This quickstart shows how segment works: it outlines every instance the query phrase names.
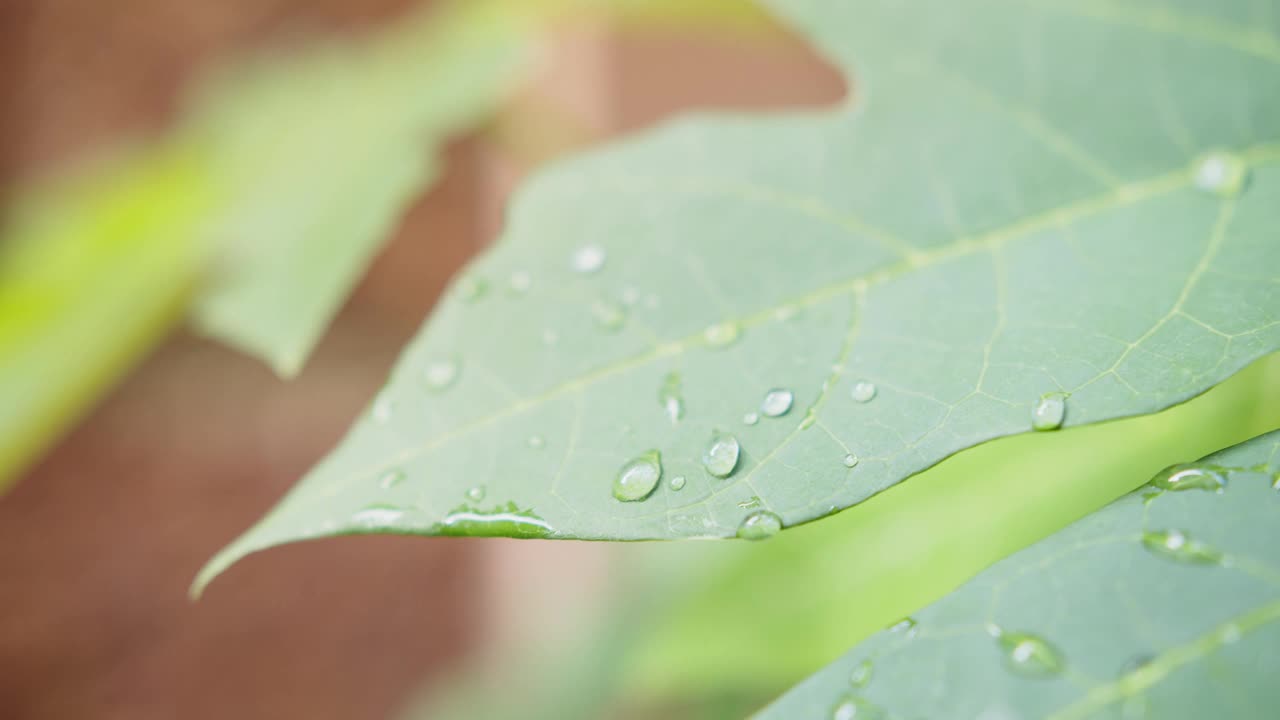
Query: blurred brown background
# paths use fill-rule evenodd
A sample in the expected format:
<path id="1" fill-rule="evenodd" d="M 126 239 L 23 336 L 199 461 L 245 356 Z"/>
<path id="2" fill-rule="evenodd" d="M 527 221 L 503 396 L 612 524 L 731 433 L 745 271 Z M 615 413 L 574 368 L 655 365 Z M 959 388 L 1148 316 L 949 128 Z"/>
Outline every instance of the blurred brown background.
<path id="1" fill-rule="evenodd" d="M 455 269 L 497 232 L 504 196 L 527 168 L 571 147 L 594 142 L 693 106 L 754 108 L 833 103 L 845 91 L 835 74 L 782 30 L 719 32 L 714 28 L 615 27 L 598 24 L 564 29 L 505 116 L 448 149 L 448 174 L 409 214 L 298 380 L 283 383 L 254 361 L 179 331 L 0 502 L 0 717 L 9 720 L 80 718 L 383 718 L 394 712 L 417 686 L 456 665 L 530 603 L 502 604 L 503 554 L 537 552 L 538 543 L 385 537 L 344 538 L 289 546 L 254 557 L 229 571 L 196 605 L 187 601 L 187 585 L 205 559 L 260 515 L 333 443 L 370 396 Z M 0 191 L 67 166 L 98 147 L 159 130 L 179 110 L 183 85 L 213 58 L 326 30 L 357 31 L 395 18 L 412 0 L 4 0 L 0 7 Z M 520 125 L 558 127 L 544 147 L 530 147 Z"/>

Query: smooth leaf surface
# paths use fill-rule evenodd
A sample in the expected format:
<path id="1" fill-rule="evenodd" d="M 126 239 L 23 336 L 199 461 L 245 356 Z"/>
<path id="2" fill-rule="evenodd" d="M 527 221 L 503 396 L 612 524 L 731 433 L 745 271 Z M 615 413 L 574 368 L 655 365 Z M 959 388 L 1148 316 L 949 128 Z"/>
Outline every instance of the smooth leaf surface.
<path id="1" fill-rule="evenodd" d="M 1196 19 L 1172 2 L 1134 5 L 1120 18 L 1100 5 L 1013 2 L 837 3 L 780 0 L 774 4 L 856 79 L 859 101 L 825 113 L 688 119 L 541 174 L 517 197 L 503 241 L 473 266 L 407 351 L 371 411 L 270 516 L 209 564 L 200 583 L 248 552 L 295 539 L 348 532 L 405 532 L 622 539 L 734 536 L 747 514 L 766 508 L 791 526 L 860 502 L 967 446 L 1031 428 L 1033 411 L 1046 393 L 1062 393 L 1067 426 L 1150 412 L 1191 398 L 1280 344 L 1280 291 L 1273 268 L 1280 259 L 1274 228 L 1280 217 L 1280 78 L 1271 27 L 1240 3 L 1214 6 L 1213 33 L 1186 30 Z M 621 465 L 654 449 L 662 454 L 663 484 L 644 502 L 618 502 L 611 491 Z M 718 432 L 735 435 L 742 454 L 727 480 L 705 472 L 700 458 Z M 745 422 L 772 387 L 795 394 L 788 414 Z M 862 381 L 877 388 L 869 403 L 852 398 Z M 674 475 L 687 478 L 679 492 L 666 485 Z"/>
<path id="2" fill-rule="evenodd" d="M 914 616 L 915 628 L 881 632 L 787 694 L 760 714 L 760 718 L 826 718 L 842 703 L 855 703 L 858 717 L 1051 718 L 1271 718 L 1280 690 L 1273 678 L 1280 669 L 1280 524 L 1280 495 L 1273 486 L 1280 477 L 1280 432 L 1273 432 L 1209 457 L 1199 465 L 1225 479 L 1224 493 L 1202 490 L 1162 491 L 1150 487 L 1124 498 L 1055 535 L 995 565 L 951 595 Z"/>
<path id="3" fill-rule="evenodd" d="M 210 173 L 227 190 L 225 206 L 215 215 L 210 232 L 227 247 L 212 281 L 196 301 L 195 324 L 207 333 L 269 362 L 284 377 L 296 374 L 349 291 L 408 206 L 438 174 L 443 143 L 495 107 L 513 80 L 532 40 L 531 15 L 500 2 L 451 3 L 413 17 L 364 42 L 329 43 L 286 58 L 269 58 L 229 70 L 206 92 L 192 118 L 190 132 L 215 151 Z"/>

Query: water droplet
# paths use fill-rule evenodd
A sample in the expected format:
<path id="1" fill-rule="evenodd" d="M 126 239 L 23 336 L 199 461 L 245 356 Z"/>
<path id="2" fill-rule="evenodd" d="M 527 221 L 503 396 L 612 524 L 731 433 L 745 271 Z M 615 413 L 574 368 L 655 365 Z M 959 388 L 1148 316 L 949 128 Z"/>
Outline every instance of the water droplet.
<path id="1" fill-rule="evenodd" d="M 428 363 L 424 369 L 424 378 L 427 389 L 431 391 L 436 392 L 446 389 L 455 383 L 459 374 L 459 364 L 453 359 L 442 359 Z"/>
<path id="2" fill-rule="evenodd" d="M 394 402 L 384 390 L 375 400 L 371 409 L 371 416 L 374 421 L 380 424 L 384 424 L 390 421 L 394 412 Z"/>
<path id="3" fill-rule="evenodd" d="M 889 627 L 888 631 L 892 633 L 898 633 L 903 634 L 909 638 L 914 637 L 917 630 L 917 623 L 912 617 L 904 617 Z"/>
<path id="4" fill-rule="evenodd" d="M 865 381 L 859 381 L 852 386 L 851 393 L 851 397 L 855 402 L 864 403 L 870 402 L 877 395 L 877 388 L 873 383 Z"/>
<path id="5" fill-rule="evenodd" d="M 1003 653 L 1008 667 L 1019 674 L 1035 677 L 1046 677 L 1060 674 L 1066 666 L 1065 658 L 1059 650 L 1042 637 L 1030 633 L 1005 631 L 993 625 L 988 628 Z"/>
<path id="6" fill-rule="evenodd" d="M 1180 562 L 1191 564 L 1219 564 L 1223 558 L 1222 552 L 1193 539 L 1181 530 L 1174 530 L 1147 531 L 1142 534 L 1142 543 L 1148 550 L 1158 555 Z"/>
<path id="7" fill-rule="evenodd" d="M 849 453 L 844 456 L 843 460 L 843 464 L 848 468 L 852 468 L 856 466 L 859 462 L 859 458 L 855 454 Z"/>
<path id="8" fill-rule="evenodd" d="M 1196 159 L 1194 167 L 1194 183 L 1197 188 L 1203 191 L 1226 197 L 1238 194 L 1248 182 L 1249 169 L 1246 161 L 1239 155 L 1224 151 L 1212 151 Z"/>
<path id="9" fill-rule="evenodd" d="M 466 302 L 472 303 L 477 301 L 483 297 L 487 292 L 488 288 L 488 284 L 483 278 L 476 276 L 464 276 L 458 282 L 456 288 L 456 292 L 459 298 Z"/>
<path id="10" fill-rule="evenodd" d="M 1273 476 L 1271 486 L 1273 489 L 1280 490 L 1280 471 L 1277 471 Z"/>
<path id="11" fill-rule="evenodd" d="M 550 346 L 556 345 L 559 340 L 559 335 L 554 330 L 543 330 L 542 336 L 542 340 L 545 345 Z"/>
<path id="12" fill-rule="evenodd" d="M 852 687 L 859 688 L 865 687 L 870 681 L 873 673 L 873 662 L 869 659 L 864 659 L 854 667 L 849 676 L 849 683 Z"/>
<path id="13" fill-rule="evenodd" d="M 624 305 L 633 306 L 639 302 L 640 298 L 640 293 L 635 287 L 625 287 L 620 294 L 620 298 Z"/>
<path id="14" fill-rule="evenodd" d="M 389 489 L 398 485 L 406 479 L 406 475 L 402 470 L 393 468 L 386 471 L 379 476 L 378 483 L 379 487 L 383 489 Z"/>
<path id="15" fill-rule="evenodd" d="M 517 270 L 512 273 L 509 278 L 509 286 L 512 291 L 518 294 L 522 294 L 526 292 L 531 288 L 532 282 L 532 276 L 527 271 Z"/>
<path id="16" fill-rule="evenodd" d="M 480 510 L 464 506 L 452 510 L 434 530 L 440 535 L 461 536 L 536 538 L 551 535 L 554 531 L 550 525 L 531 510 L 522 510 L 512 501 L 491 510 Z"/>
<path id="17" fill-rule="evenodd" d="M 799 310 L 795 305 L 782 305 L 774 311 L 774 317 L 776 321 L 784 322 L 793 318 L 798 314 Z"/>
<path id="18" fill-rule="evenodd" d="M 613 494 L 616 499 L 626 502 L 640 501 L 649 497 L 657 486 L 662 474 L 661 457 L 658 450 L 650 450 L 626 463 L 619 471 L 613 486 Z"/>
<path id="19" fill-rule="evenodd" d="M 883 720 L 886 716 L 882 708 L 871 703 L 865 699 L 850 693 L 839 697 L 832 707 L 829 716 L 831 720 Z"/>
<path id="20" fill-rule="evenodd" d="M 482 486 L 474 486 L 466 491 L 466 497 L 473 502 L 479 502 L 483 501 L 486 495 L 486 489 Z"/>
<path id="21" fill-rule="evenodd" d="M 1215 466 L 1201 466 L 1184 464 L 1172 466 L 1160 472 L 1150 481 L 1150 485 L 1163 490 L 1178 491 L 1194 489 L 1212 491 L 1219 493 L 1223 492 L 1226 484 L 1225 470 Z"/>
<path id="22" fill-rule="evenodd" d="M 702 458 L 703 465 L 710 474 L 716 477 L 723 478 L 730 476 L 736 467 L 739 459 L 740 451 L 740 445 L 735 437 L 729 434 L 715 433 Z"/>
<path id="23" fill-rule="evenodd" d="M 390 526 L 402 518 L 406 512 L 402 509 L 387 505 L 371 505 L 355 513 L 351 518 L 352 524 L 358 527 L 372 529 Z"/>
<path id="24" fill-rule="evenodd" d="M 740 337 L 741 329 L 737 323 L 731 322 L 725 322 L 708 327 L 704 332 L 704 338 L 707 344 L 713 348 L 721 348 L 726 347 L 734 343 Z"/>
<path id="25" fill-rule="evenodd" d="M 672 424 L 678 423 L 684 414 L 684 404 L 681 395 L 681 378 L 678 373 L 670 372 L 665 376 L 658 393 L 658 399 L 662 407 Z"/>
<path id="26" fill-rule="evenodd" d="M 686 484 L 686 478 L 683 476 L 676 476 L 670 479 L 669 484 L 672 490 L 677 491 L 682 490 Z"/>
<path id="27" fill-rule="evenodd" d="M 1233 622 L 1228 622 L 1219 628 L 1218 633 L 1218 640 L 1224 644 L 1233 644 L 1237 642 L 1241 639 L 1243 633 L 1239 625 Z"/>
<path id="28" fill-rule="evenodd" d="M 779 417 L 788 413 L 792 406 L 794 399 L 793 393 L 785 389 L 773 389 L 767 393 L 761 403 L 760 410 L 766 417 Z"/>
<path id="29" fill-rule="evenodd" d="M 529 437 L 527 441 L 528 446 L 533 449 L 542 449 L 545 445 L 545 438 L 537 433 Z"/>
<path id="30" fill-rule="evenodd" d="M 1033 430 L 1042 431 L 1049 431 L 1058 429 L 1063 425 L 1066 409 L 1066 393 L 1052 392 L 1042 396 L 1033 408 L 1031 414 Z"/>
<path id="31" fill-rule="evenodd" d="M 751 426 L 755 425 L 759 422 L 760 418 L 759 414 L 755 412 L 749 412 L 744 415 L 743 420 L 744 424 Z"/>
<path id="32" fill-rule="evenodd" d="M 571 257 L 571 266 L 575 272 L 587 274 L 598 272 L 603 266 L 607 257 L 604 249 L 597 245 L 585 245 L 575 251 Z"/>
<path id="33" fill-rule="evenodd" d="M 627 315 L 625 310 L 622 306 L 607 300 L 596 300 L 591 307 L 591 313 L 597 324 L 601 329 L 612 332 L 621 329 L 625 323 Z"/>
<path id="34" fill-rule="evenodd" d="M 746 516 L 737 530 L 737 538 L 754 541 L 769 539 L 778 533 L 782 527 L 781 518 L 775 513 L 765 510 L 758 510 Z"/>

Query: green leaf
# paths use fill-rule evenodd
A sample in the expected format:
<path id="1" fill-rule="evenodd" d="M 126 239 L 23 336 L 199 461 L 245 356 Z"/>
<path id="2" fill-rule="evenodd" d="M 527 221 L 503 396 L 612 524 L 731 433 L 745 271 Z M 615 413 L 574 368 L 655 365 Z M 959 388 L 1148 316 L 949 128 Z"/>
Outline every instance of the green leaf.
<path id="1" fill-rule="evenodd" d="M 1280 432 L 1273 432 L 1178 469 L 1184 490 L 1163 491 L 1150 487 L 1126 497 L 1053 536 L 989 568 L 953 594 L 915 615 L 913 629 L 881 632 L 788 693 L 761 713 L 759 718 L 842 717 L 832 711 L 843 702 L 860 706 L 856 717 L 1034 717 L 1058 719 L 1104 717 L 1198 718 L 1203 717 L 1269 717 L 1280 691 L 1273 678 L 1280 669 L 1280 570 L 1275 549 L 1280 541 L 1280 496 L 1272 484 L 1280 480 Z M 1205 487 L 1224 482 L 1224 493 L 1184 486 L 1198 478 Z"/>
<path id="2" fill-rule="evenodd" d="M 1207 36 L 1170 3 L 1137 5 L 1161 22 L 1111 17 L 1093 5 L 1013 1 L 836 4 L 797 1 L 774 3 L 850 74 L 856 64 L 859 101 L 827 112 L 752 118 L 717 116 L 686 120 L 542 173 L 516 199 L 503 242 L 473 265 L 404 356 L 371 411 L 265 520 L 212 561 L 200 583 L 248 552 L 300 538 L 348 532 L 489 533 L 608 539 L 732 537 L 750 513 L 771 511 L 788 527 L 854 505 L 968 446 L 1032 428 L 1033 412 L 1046 398 L 1065 398 L 1065 426 L 1156 411 L 1193 397 L 1280 344 L 1277 224 L 1280 219 L 1280 77 L 1270 45 L 1248 29 L 1253 18 L 1222 4 Z M 653 449 L 662 454 L 663 482 L 644 502 L 618 502 L 611 490 L 621 465 Z M 716 434 L 735 435 L 742 452 L 730 477 L 706 473 L 701 459 Z M 744 423 L 772 387 L 791 390 L 795 402 L 787 414 Z M 869 403 L 852 398 L 863 381 L 877 388 Z M 674 475 L 687 478 L 680 492 L 666 484 Z"/>
<path id="3" fill-rule="evenodd" d="M 286 57 L 271 57 L 232 68 L 205 90 L 186 130 L 211 149 L 213 179 L 227 191 L 210 233 L 227 245 L 212 282 L 197 299 L 194 321 L 201 330 L 270 363 L 281 376 L 295 375 L 365 267 L 410 204 L 439 173 L 441 148 L 451 137 L 493 109 L 517 74 L 532 37 L 530 13 L 509 9 L 499 2 L 453 3 L 413 17 L 364 42 L 327 43 Z"/>

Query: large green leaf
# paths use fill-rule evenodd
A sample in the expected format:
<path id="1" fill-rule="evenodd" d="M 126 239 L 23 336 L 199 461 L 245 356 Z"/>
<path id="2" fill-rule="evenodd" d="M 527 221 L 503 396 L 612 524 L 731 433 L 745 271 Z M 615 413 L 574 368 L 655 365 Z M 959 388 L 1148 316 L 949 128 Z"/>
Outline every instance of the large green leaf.
<path id="1" fill-rule="evenodd" d="M 394 26 L 390 31 L 360 43 L 329 43 L 286 58 L 270 58 L 227 71 L 204 95 L 187 129 L 214 151 L 210 173 L 227 191 L 209 231 L 227 245 L 212 282 L 197 299 L 194 318 L 199 328 L 247 352 L 265 358 L 281 375 L 295 375 L 374 253 L 409 204 L 438 173 L 440 146 L 499 102 L 533 39 L 532 15 L 503 2 L 451 2 Z"/>
<path id="2" fill-rule="evenodd" d="M 993 566 L 950 596 L 915 615 L 911 624 L 879 633 L 772 704 L 759 717 L 784 719 L 832 717 L 1133 718 L 1273 717 L 1280 690 L 1274 679 L 1280 667 L 1280 527 L 1275 520 L 1280 508 L 1280 432 L 1274 432 L 1155 477 L 1154 485 L 1124 498 L 1059 533 Z"/>
<path id="3" fill-rule="evenodd" d="M 369 413 L 268 517 L 209 564 L 201 584 L 245 553 L 295 539 L 353 531 L 623 539 L 733 536 L 748 516 L 765 510 L 791 526 L 860 502 L 967 446 L 1032 428 L 1033 414 L 1053 422 L 1054 392 L 1064 396 L 1066 426 L 1155 411 L 1192 397 L 1280 344 L 1280 246 L 1273 233 L 1280 216 L 1280 79 L 1273 39 L 1243 4 L 1217 4 L 1203 25 L 1171 2 L 1134 5 L 1122 13 L 1097 5 L 1013 2 L 841 3 L 780 0 L 774 4 L 851 74 L 857 60 L 859 102 L 824 113 L 689 119 L 542 173 L 517 197 L 503 242 L 473 265 L 408 350 Z M 645 502 L 619 502 L 612 490 L 622 464 L 661 454 L 664 482 Z M 715 435 L 728 433 L 741 444 L 741 456 L 727 480 L 705 472 L 701 458 Z M 771 387 L 795 394 L 789 413 L 746 423 Z M 665 481 L 687 478 L 679 492 Z"/>

